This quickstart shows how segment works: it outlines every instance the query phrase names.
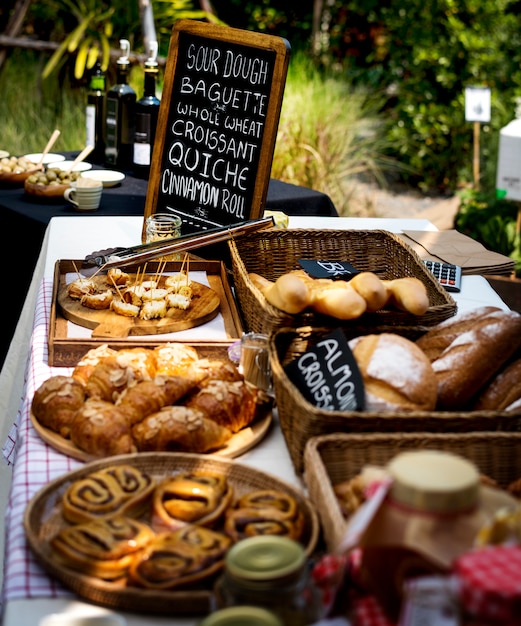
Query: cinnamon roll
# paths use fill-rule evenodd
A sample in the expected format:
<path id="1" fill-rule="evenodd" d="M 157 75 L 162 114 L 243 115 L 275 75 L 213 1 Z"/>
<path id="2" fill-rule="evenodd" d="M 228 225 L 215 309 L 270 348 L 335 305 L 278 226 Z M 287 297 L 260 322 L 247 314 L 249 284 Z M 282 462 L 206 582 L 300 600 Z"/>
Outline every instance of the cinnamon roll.
<path id="1" fill-rule="evenodd" d="M 48 379 L 35 391 L 31 406 L 32 413 L 41 425 L 66 438 L 70 436 L 71 424 L 76 413 L 83 405 L 85 398 L 85 389 L 83 385 L 72 377 L 59 375 Z"/>
<path id="2" fill-rule="evenodd" d="M 158 590 L 166 590 L 198 582 L 209 577 L 222 569 L 226 552 L 231 545 L 231 539 L 222 533 L 201 526 L 187 526 L 174 532 L 157 535 L 135 559 L 129 569 L 129 579 L 130 583 L 141 587 Z"/>
<path id="3" fill-rule="evenodd" d="M 198 472 L 185 472 L 164 479 L 155 490 L 152 503 L 152 517 L 153 525 L 170 529 L 176 529 L 190 523 L 206 526 L 214 526 L 223 515 L 225 510 L 229 505 L 233 496 L 233 489 L 224 475 Z"/>
<path id="4" fill-rule="evenodd" d="M 76 523 L 99 519 L 104 519 L 117 515 L 133 515 L 137 516 L 143 512 L 148 505 L 156 484 L 154 478 L 130 465 L 122 464 L 101 469 L 71 483 L 63 495 L 62 502 L 63 515 L 68 522 Z"/>
<path id="5" fill-rule="evenodd" d="M 224 530 L 235 542 L 244 538 L 259 535 L 278 535 L 287 537 L 298 541 L 303 536 L 305 520 L 296 500 L 291 495 L 275 490 L 261 490 L 248 493 L 240 498 L 233 508 L 229 508 L 225 513 L 225 523 Z"/>
<path id="6" fill-rule="evenodd" d="M 116 516 L 108 519 L 99 519 L 63 528 L 51 541 L 51 545 L 61 562 L 66 566 L 86 574 L 108 580 L 120 578 L 126 574 L 137 553 L 147 545 L 155 535 L 152 529 L 146 524 L 129 517 Z"/>

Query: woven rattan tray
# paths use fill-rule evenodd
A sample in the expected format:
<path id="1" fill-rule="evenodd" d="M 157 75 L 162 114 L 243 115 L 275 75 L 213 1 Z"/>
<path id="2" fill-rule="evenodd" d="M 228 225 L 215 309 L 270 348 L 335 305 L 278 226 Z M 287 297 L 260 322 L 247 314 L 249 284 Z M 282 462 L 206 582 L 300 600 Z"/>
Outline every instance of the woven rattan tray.
<path id="1" fill-rule="evenodd" d="M 374 328 L 382 325 L 393 326 L 429 326 L 434 325 L 454 315 L 458 309 L 455 301 L 440 285 L 426 268 L 418 255 L 396 235 L 383 230 L 361 231 L 357 230 L 275 229 L 251 234 L 229 242 L 229 246 L 236 293 L 246 326 L 250 331 L 268 334 L 273 330 L 281 327 L 314 326 L 346 326 L 351 328 L 360 324 Z M 430 306 L 424 315 L 418 316 L 402 311 L 388 309 L 365 314 L 358 320 L 344 322 L 312 312 L 306 312 L 294 316 L 283 312 L 270 304 L 249 278 L 248 273 L 257 273 L 270 280 L 276 280 L 280 275 L 299 268 L 299 259 L 307 259 L 349 262 L 360 271 L 372 271 L 382 279 L 392 279 L 413 276 L 421 280 L 427 288 Z"/>
<path id="2" fill-rule="evenodd" d="M 332 330 L 307 327 L 298 329 L 284 328 L 272 333 L 269 340 L 269 350 L 274 392 L 278 409 L 279 422 L 294 466 L 298 474 L 302 474 L 304 451 L 307 441 L 312 437 L 338 432 L 352 433 L 399 432 L 435 432 L 504 431 L 521 431 L 521 416 L 506 412 L 486 411 L 460 412 L 438 411 L 382 412 L 358 411 L 344 412 L 323 410 L 308 402 L 288 377 L 284 369 L 285 365 L 305 352 L 322 336 Z M 421 329 L 379 328 L 378 332 L 395 332 L 413 340 L 417 339 L 421 333 Z M 360 332 L 354 332 L 350 335 L 344 328 L 344 333 L 348 340 Z M 367 327 L 364 332 L 374 332 Z"/>
<path id="3" fill-rule="evenodd" d="M 324 539 L 329 550 L 333 551 L 344 534 L 347 527 L 347 520 L 343 515 L 333 490 L 335 485 L 353 478 L 367 465 L 383 466 L 398 453 L 409 450 L 427 449 L 444 451 L 460 455 L 473 462 L 483 475 L 496 481 L 500 487 L 505 488 L 512 482 L 521 477 L 521 433 L 478 432 L 456 434 L 419 432 L 415 433 L 404 433 L 352 434 L 338 433 L 310 438 L 305 449 L 305 481 L 311 499 L 320 517 Z"/>
<path id="4" fill-rule="evenodd" d="M 185 471 L 205 471 L 224 474 L 233 488 L 236 497 L 253 490 L 272 489 L 281 491 L 294 497 L 305 517 L 305 528 L 303 540 L 307 554 L 311 555 L 317 543 L 319 532 L 318 517 L 309 501 L 297 488 L 269 474 L 230 460 L 212 458 L 202 455 L 183 453 L 154 453 L 134 455 L 123 455 L 89 463 L 51 482 L 37 493 L 28 504 L 24 518 L 24 526 L 29 545 L 38 560 L 49 573 L 81 597 L 100 605 L 121 610 L 170 615 L 203 615 L 212 609 L 212 580 L 196 589 L 185 588 L 173 591 L 158 591 L 125 586 L 120 583 L 112 583 L 76 572 L 63 566 L 54 559 L 50 539 L 66 524 L 61 513 L 61 499 L 64 492 L 73 481 L 80 479 L 94 471 L 119 464 L 130 464 L 157 478 Z"/>

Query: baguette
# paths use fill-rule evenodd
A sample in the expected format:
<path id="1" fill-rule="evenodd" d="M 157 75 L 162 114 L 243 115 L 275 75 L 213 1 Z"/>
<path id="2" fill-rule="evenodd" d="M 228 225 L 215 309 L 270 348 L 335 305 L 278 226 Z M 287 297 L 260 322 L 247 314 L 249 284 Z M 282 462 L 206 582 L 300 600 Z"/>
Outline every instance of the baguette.
<path id="1" fill-rule="evenodd" d="M 521 407 L 518 402 L 521 398 L 521 357 L 507 363 L 488 384 L 479 393 L 473 403 L 472 410 L 512 411 L 517 413 L 521 412 Z"/>
<path id="2" fill-rule="evenodd" d="M 423 350 L 430 360 L 438 380 L 438 410 L 456 410 L 467 408 L 473 398 L 496 374 L 521 346 L 521 314 L 513 311 L 505 311 L 496 307 L 486 306 L 463 313 L 442 322 L 425 333 L 416 343 Z"/>

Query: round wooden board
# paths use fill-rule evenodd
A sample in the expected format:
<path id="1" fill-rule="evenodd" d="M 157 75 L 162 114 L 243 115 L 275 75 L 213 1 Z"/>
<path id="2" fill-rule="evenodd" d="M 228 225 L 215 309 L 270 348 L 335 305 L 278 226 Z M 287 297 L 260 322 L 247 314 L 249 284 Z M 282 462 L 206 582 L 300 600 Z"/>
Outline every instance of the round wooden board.
<path id="1" fill-rule="evenodd" d="M 272 411 L 270 410 L 254 420 L 249 426 L 234 434 L 224 447 L 211 454 L 213 455 L 228 458 L 234 458 L 240 456 L 260 442 L 266 434 L 272 422 Z M 43 441 L 59 452 L 77 460 L 84 462 L 91 462 L 99 458 L 80 449 L 69 439 L 63 437 L 57 433 L 41 425 L 31 411 L 30 416 L 32 424 L 36 431 Z"/>
<path id="2" fill-rule="evenodd" d="M 121 316 L 108 309 L 104 310 L 96 310 L 85 307 L 80 302 L 69 297 L 66 284 L 60 284 L 58 291 L 58 303 L 64 317 L 68 320 L 79 325 L 93 330 L 93 337 L 105 338 L 152 335 L 181 331 L 201 325 L 215 318 L 220 308 L 220 299 L 217 293 L 205 285 L 191 281 L 192 295 L 190 306 L 187 310 L 176 309 L 172 310 L 172 316 L 159 319 L 145 320 Z M 104 290 L 108 287 L 105 277 L 99 276 L 93 278 L 100 284 L 100 289 Z M 160 277 L 159 286 L 164 283 L 164 277 Z M 130 284 L 135 277 L 130 274 Z"/>
<path id="3" fill-rule="evenodd" d="M 318 541 L 320 529 L 317 513 L 309 500 L 300 489 L 270 474 L 235 461 L 214 456 L 183 453 L 149 453 L 118 456 L 89 463 L 50 482 L 34 495 L 26 507 L 24 517 L 24 528 L 28 543 L 35 556 L 48 573 L 55 577 L 79 596 L 96 604 L 117 610 L 164 615 L 203 615 L 211 611 L 214 601 L 212 591 L 213 580 L 204 581 L 193 587 L 177 588 L 167 591 L 140 588 L 125 585 L 124 581 L 105 581 L 65 567 L 52 548 L 52 538 L 67 525 L 62 514 L 62 496 L 70 484 L 85 477 L 95 471 L 114 465 L 130 464 L 158 480 L 178 472 L 198 470 L 204 472 L 219 473 L 225 475 L 237 498 L 254 490 L 279 490 L 295 498 L 304 518 L 304 533 L 301 540 L 309 557 L 313 554 Z"/>

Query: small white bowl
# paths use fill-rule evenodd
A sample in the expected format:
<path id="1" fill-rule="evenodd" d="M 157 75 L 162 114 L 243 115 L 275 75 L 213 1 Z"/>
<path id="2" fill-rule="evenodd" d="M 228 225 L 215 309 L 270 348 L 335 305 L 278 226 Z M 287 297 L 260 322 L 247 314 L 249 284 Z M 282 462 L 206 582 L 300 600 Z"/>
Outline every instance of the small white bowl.
<path id="1" fill-rule="evenodd" d="M 53 169 L 68 170 L 71 165 L 73 164 L 74 160 L 64 160 L 62 161 L 49 163 L 46 167 Z M 92 169 L 92 164 L 82 161 L 77 164 L 72 171 L 78 171 L 83 172 Z"/>
<path id="2" fill-rule="evenodd" d="M 44 157 L 43 164 L 55 163 L 61 161 L 65 161 L 65 156 L 55 153 L 47 153 Z M 23 156 L 34 163 L 39 163 L 43 153 L 30 153 Z"/>
<path id="3" fill-rule="evenodd" d="M 89 178 L 94 180 L 101 181 L 104 187 L 111 187 L 116 185 L 120 183 L 126 176 L 122 173 L 117 171 L 109 170 L 90 170 L 90 171 L 82 173 L 82 178 Z"/>

